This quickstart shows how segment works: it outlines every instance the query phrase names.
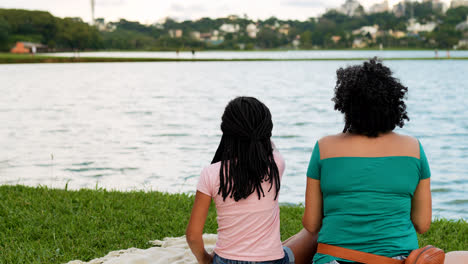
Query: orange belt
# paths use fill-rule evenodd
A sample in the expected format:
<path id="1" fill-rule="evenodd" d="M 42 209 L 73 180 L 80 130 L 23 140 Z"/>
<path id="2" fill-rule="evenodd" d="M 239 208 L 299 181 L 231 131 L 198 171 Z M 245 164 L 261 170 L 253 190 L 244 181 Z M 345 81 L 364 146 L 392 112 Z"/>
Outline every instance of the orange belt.
<path id="1" fill-rule="evenodd" d="M 383 256 L 373 254 L 359 251 L 345 248 L 326 244 L 318 243 L 317 253 L 324 254 L 344 259 L 362 263 L 367 263 L 390 264 L 402 264 L 406 261 L 402 260 L 398 260 L 391 258 Z"/>

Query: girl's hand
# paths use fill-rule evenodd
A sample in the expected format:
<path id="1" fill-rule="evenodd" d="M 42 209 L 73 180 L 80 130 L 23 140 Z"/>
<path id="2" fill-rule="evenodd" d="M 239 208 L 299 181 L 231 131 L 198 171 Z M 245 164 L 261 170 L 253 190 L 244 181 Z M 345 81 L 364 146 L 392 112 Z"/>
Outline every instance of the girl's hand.
<path id="1" fill-rule="evenodd" d="M 213 263 L 214 253 L 214 252 L 210 254 L 205 251 L 204 258 L 202 263 L 205 264 L 211 264 Z"/>

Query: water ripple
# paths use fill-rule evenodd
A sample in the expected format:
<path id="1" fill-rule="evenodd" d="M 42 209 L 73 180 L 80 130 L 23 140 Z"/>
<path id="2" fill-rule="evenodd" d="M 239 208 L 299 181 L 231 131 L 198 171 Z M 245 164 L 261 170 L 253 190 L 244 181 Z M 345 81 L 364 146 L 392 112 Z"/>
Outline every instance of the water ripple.
<path id="1" fill-rule="evenodd" d="M 287 162 L 280 199 L 281 203 L 302 203 L 304 199 L 306 170 L 315 141 L 326 135 L 339 133 L 343 127 L 343 116 L 335 110 L 331 100 L 336 81 L 336 69 L 355 62 L 333 61 L 298 61 L 293 62 L 179 63 L 121 63 L 18 65 L 5 65 L 0 72 L 2 95 L 0 99 L 0 137 L 2 148 L 0 152 L 0 184 L 48 185 L 63 188 L 68 183 L 69 188 L 95 188 L 98 181 L 100 187 L 119 190 L 150 189 L 171 192 L 186 192 L 193 193 L 200 171 L 211 162 L 221 136 L 220 125 L 222 113 L 228 101 L 239 95 L 258 96 L 270 109 L 274 124 L 273 139 Z M 434 212 L 448 218 L 468 218 L 468 205 L 465 194 L 468 187 L 468 167 L 465 162 L 468 155 L 468 125 L 465 83 L 468 61 L 387 61 L 386 63 L 409 89 L 407 107 L 411 120 L 399 132 L 417 137 L 423 145 L 430 164 Z M 292 52 L 288 56 L 327 54 L 350 57 L 350 53 L 342 51 L 319 53 Z M 272 53 L 214 53 L 223 56 L 270 56 Z M 370 55 L 375 51 L 352 53 Z M 77 71 L 86 78 L 76 78 Z M 50 161 L 50 153 L 54 153 L 54 160 Z M 24 72 L 28 72 L 28 78 L 24 78 Z"/>

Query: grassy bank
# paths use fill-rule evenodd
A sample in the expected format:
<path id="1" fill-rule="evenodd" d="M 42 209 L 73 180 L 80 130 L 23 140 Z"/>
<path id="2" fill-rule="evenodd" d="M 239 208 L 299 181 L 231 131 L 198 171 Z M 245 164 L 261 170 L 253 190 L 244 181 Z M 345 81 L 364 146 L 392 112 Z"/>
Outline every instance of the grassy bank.
<path id="1" fill-rule="evenodd" d="M 0 263 L 62 263 L 75 259 L 88 260 L 106 255 L 109 251 L 133 247 L 149 248 L 148 241 L 169 236 L 183 236 L 189 218 L 193 197 L 183 194 L 165 194 L 157 192 L 123 192 L 100 190 L 83 190 L 75 191 L 51 189 L 40 187 L 36 188 L 21 186 L 0 186 Z M 419 236 L 421 245 L 432 244 L 448 251 L 468 249 L 468 222 L 462 221 L 435 220 L 427 234 Z M 281 206 L 281 234 L 283 240 L 301 230 L 301 220 L 303 208 L 299 206 Z M 210 210 L 205 229 L 205 233 L 217 233 L 216 216 L 213 205 Z"/>
<path id="2" fill-rule="evenodd" d="M 125 58 L 103 57 L 60 57 L 39 55 L 21 54 L 0 53 L 0 64 L 9 64 L 32 63 L 85 63 L 108 62 L 211 62 L 216 61 L 220 62 L 239 61 L 360 61 L 367 60 L 370 58 L 316 58 L 294 59 L 271 59 L 265 58 L 243 59 L 217 59 L 185 58 Z M 451 58 L 442 57 L 438 58 L 385 58 L 386 61 L 391 60 L 468 60 L 468 57 L 455 57 Z"/>

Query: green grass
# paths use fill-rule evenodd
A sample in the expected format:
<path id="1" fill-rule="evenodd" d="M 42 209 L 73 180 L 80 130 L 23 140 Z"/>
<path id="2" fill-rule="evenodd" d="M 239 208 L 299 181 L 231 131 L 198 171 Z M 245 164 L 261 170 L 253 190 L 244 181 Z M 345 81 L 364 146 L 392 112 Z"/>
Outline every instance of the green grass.
<path id="1" fill-rule="evenodd" d="M 215 61 L 222 62 L 247 61 L 361 61 L 370 59 L 368 58 L 315 58 L 293 59 L 276 59 L 260 58 L 246 59 L 248 58 L 240 59 L 216 59 L 184 58 L 125 58 L 103 57 L 60 57 L 40 55 L 20 54 L 0 53 L 0 64 L 36 63 L 85 63 L 108 62 L 211 62 Z M 450 58 L 442 57 L 437 58 L 385 58 L 386 61 L 391 60 L 468 60 L 468 57 L 454 57 Z"/>
<path id="2" fill-rule="evenodd" d="M 142 248 L 150 248 L 149 240 L 160 239 L 170 236 L 183 236 L 188 221 L 194 197 L 184 194 L 167 194 L 156 192 L 123 192 L 87 189 L 76 191 L 53 189 L 44 187 L 0 186 L 0 263 L 61 263 L 76 259 L 88 261 L 106 255 L 109 251 L 133 247 Z M 420 237 L 420 245 L 432 244 L 448 251 L 468 249 L 468 223 L 463 220 L 454 221 L 444 220 L 436 220 L 429 231 Z M 281 206 L 281 235 L 283 240 L 300 231 L 303 207 L 297 206 Z M 205 229 L 205 233 L 216 233 L 217 226 L 215 209 L 211 206 Z"/>

